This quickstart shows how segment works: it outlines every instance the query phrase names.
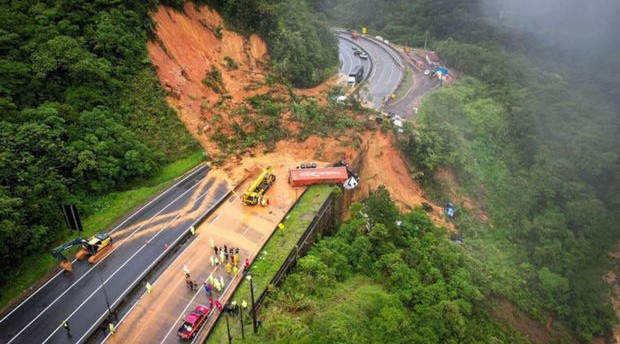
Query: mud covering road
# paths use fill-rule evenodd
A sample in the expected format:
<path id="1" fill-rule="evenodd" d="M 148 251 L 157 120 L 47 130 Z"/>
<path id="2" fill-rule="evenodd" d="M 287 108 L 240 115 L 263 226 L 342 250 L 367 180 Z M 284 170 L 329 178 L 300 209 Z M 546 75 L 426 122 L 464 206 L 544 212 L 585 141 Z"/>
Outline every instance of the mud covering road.
<path id="1" fill-rule="evenodd" d="M 93 265 L 85 261 L 74 262 L 72 273 L 59 272 L 40 288 L 0 320 L 0 343 L 82 343 L 108 314 L 108 305 L 112 310 L 129 291 L 177 239 L 186 233 L 191 224 L 224 197 L 228 192 L 228 187 L 225 181 L 209 176 L 209 169 L 205 164 L 198 168 L 130 216 L 110 232 L 114 241 L 113 251 L 104 259 Z M 69 332 L 60 326 L 63 320 L 69 320 Z"/>

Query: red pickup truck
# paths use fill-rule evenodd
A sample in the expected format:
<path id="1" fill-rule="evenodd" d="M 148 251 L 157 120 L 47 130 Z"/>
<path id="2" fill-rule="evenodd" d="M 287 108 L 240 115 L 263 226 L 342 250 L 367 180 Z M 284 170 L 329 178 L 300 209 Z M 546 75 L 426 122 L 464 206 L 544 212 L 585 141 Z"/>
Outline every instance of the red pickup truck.
<path id="1" fill-rule="evenodd" d="M 190 339 L 194 337 L 198 331 L 205 321 L 209 312 L 209 308 L 203 305 L 199 305 L 191 312 L 185 317 L 184 322 L 181 326 L 178 331 L 178 336 L 184 339 Z"/>

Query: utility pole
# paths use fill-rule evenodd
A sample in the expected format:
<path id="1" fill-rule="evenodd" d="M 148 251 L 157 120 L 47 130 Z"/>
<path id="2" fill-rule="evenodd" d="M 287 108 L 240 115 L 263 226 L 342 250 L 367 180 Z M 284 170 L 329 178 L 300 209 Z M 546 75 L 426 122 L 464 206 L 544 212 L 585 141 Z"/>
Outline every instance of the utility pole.
<path id="1" fill-rule="evenodd" d="M 95 269 L 97 275 L 98 275 L 100 282 L 102 291 L 103 291 L 104 296 L 106 303 L 106 304 L 108 311 L 108 316 L 112 315 L 112 312 L 111 312 L 109 300 L 106 292 L 103 280 L 99 272 Z"/>
<path id="2" fill-rule="evenodd" d="M 245 339 L 244 332 L 243 314 L 243 309 L 241 309 L 239 313 L 240 315 L 240 321 L 241 329 L 242 339 Z M 238 305 L 237 307 L 239 307 Z"/>
<path id="3" fill-rule="evenodd" d="M 250 281 L 251 298 L 252 306 L 251 312 L 253 323 L 253 329 L 255 335 L 257 332 L 257 326 L 255 310 L 255 302 L 254 295 L 253 280 L 252 275 L 248 274 L 246 278 Z"/>
<path id="4" fill-rule="evenodd" d="M 232 337 L 230 331 L 228 316 L 228 314 L 225 315 L 226 321 L 227 330 L 228 338 L 228 343 L 231 344 L 232 344 Z"/>

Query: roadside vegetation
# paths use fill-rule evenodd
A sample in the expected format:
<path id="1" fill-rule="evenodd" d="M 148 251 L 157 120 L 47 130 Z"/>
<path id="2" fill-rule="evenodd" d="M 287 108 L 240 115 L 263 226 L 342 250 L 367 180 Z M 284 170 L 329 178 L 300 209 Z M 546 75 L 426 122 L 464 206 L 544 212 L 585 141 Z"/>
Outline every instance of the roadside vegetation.
<path id="1" fill-rule="evenodd" d="M 381 187 L 372 193 L 364 204 L 357 203 L 351 206 L 351 219 L 339 226 L 334 235 L 322 238 L 305 257 L 301 258 L 296 267 L 276 293 L 268 298 L 268 307 L 261 310 L 259 317 L 263 323 L 258 335 L 246 334 L 246 341 L 250 343 L 384 343 L 467 343 L 471 342 L 492 343 L 526 343 L 526 339 L 492 322 L 483 310 L 485 299 L 465 265 L 466 256 L 460 248 L 448 240 L 444 229 L 436 228 L 422 209 L 400 214 L 385 188 Z"/>
<path id="2" fill-rule="evenodd" d="M 0 166 L 0 288 L 3 300 L 7 300 L 6 285 L 23 277 L 25 266 L 44 267 L 34 257 L 47 256 L 49 248 L 67 237 L 65 224 L 59 207 L 60 203 L 77 204 L 84 219 L 100 210 L 100 204 L 117 193 L 133 189 L 160 174 L 164 166 L 189 156 L 198 150 L 199 146 L 165 102 L 164 93 L 147 55 L 145 43 L 153 24 L 148 14 L 148 4 L 140 1 L 130 1 L 125 3 L 57 1 L 50 2 L 14 1 L 0 5 L 0 72 L 2 83 L 0 90 Z"/>
<path id="3" fill-rule="evenodd" d="M 108 228 L 132 210 L 166 188 L 175 179 L 199 164 L 204 160 L 204 152 L 200 150 L 164 166 L 158 174 L 142 182 L 128 190 L 111 192 L 103 196 L 86 199 L 83 205 L 88 216 L 81 218 L 85 232 L 79 233 L 84 239 Z M 36 252 L 23 258 L 22 262 L 13 267 L 14 277 L 4 284 L 0 297 L 0 306 L 4 306 L 21 293 L 51 271 L 54 267 L 58 265 L 58 261 L 47 251 L 42 252 Z M 74 239 L 79 235 L 66 229 L 58 232 L 58 243 L 69 241 Z M 77 251 L 77 247 L 64 253 L 69 258 Z"/>
<path id="4" fill-rule="evenodd" d="M 363 1 L 348 0 L 323 10 L 342 26 L 358 28 L 365 26 L 396 43 L 423 46 L 428 32 L 428 46 L 437 52 L 451 70 L 465 74 L 453 86 L 444 87 L 424 100 L 416 126 L 400 142 L 403 152 L 416 164 L 414 174 L 429 188 L 439 202 L 468 198 L 477 206 L 469 210 L 461 204 L 458 226 L 463 233 L 470 272 L 483 293 L 504 295 L 541 323 L 557 320 L 584 343 L 595 337 L 609 337 L 617 319 L 609 303 L 610 287 L 603 279 L 612 267 L 607 255 L 615 250 L 620 234 L 619 220 L 620 160 L 618 81 L 608 77 L 620 69 L 617 46 L 595 43 L 611 40 L 617 29 L 606 32 L 595 41 L 581 41 L 583 47 L 561 50 L 563 32 L 543 32 L 554 44 L 545 43 L 526 30 L 512 32 L 497 20 L 500 12 L 505 20 L 514 14 L 494 8 L 481 11 L 489 2 L 478 2 L 479 7 L 456 1 L 431 2 L 425 1 L 381 1 L 370 4 Z M 455 180 L 437 179 L 437 171 L 454 175 Z"/>

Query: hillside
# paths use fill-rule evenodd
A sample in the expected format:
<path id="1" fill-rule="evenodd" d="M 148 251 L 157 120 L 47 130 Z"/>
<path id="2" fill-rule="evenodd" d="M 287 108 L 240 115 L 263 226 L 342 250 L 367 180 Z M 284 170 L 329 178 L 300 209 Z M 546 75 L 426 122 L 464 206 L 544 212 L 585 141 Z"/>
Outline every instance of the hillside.
<path id="1" fill-rule="evenodd" d="M 257 166 L 268 166 L 284 159 L 298 162 L 315 161 L 326 164 L 343 159 L 350 161 L 363 151 L 364 158 L 361 177 L 361 189 L 355 193 L 357 199 L 366 196 L 380 185 L 386 185 L 401 209 L 411 209 L 429 201 L 420 188 L 409 176 L 408 170 L 397 149 L 392 146 L 390 136 L 373 130 L 362 130 L 351 128 L 344 131 L 299 138 L 310 130 L 296 117 L 287 101 L 290 96 L 287 89 L 277 84 L 270 84 L 266 81 L 272 71 L 269 67 L 267 51 L 264 41 L 254 33 L 246 38 L 237 33 L 227 30 L 220 16 L 209 8 L 186 4 L 182 12 L 168 7 L 160 7 L 154 15 L 156 39 L 149 42 L 148 50 L 167 95 L 166 99 L 176 110 L 189 131 L 198 139 L 208 153 L 232 176 L 255 170 Z M 263 97 L 272 102 L 281 102 L 280 113 L 274 113 L 278 118 L 278 131 L 286 132 L 285 137 L 273 138 L 268 142 L 260 142 L 256 127 L 246 126 L 248 122 L 261 120 L 264 110 L 253 106 L 254 99 Z M 301 102 L 316 100 L 326 108 L 317 111 L 327 111 L 327 96 L 332 80 L 312 89 L 292 90 Z M 224 134 L 230 140 L 256 136 L 256 147 L 237 145 L 233 147 L 221 145 Z M 215 90 L 203 82 L 207 74 L 216 68 L 221 76 L 220 90 Z M 434 218 L 441 224 L 446 225 L 439 215 L 442 210 L 437 206 Z M 227 61 L 233 60 L 235 67 L 231 68 Z M 245 117 L 238 116 L 242 108 Z M 348 114 L 353 118 L 363 115 Z"/>
<path id="2" fill-rule="evenodd" d="M 163 99 L 163 93 L 153 69 L 149 63 L 145 46 L 150 20 L 147 7 L 139 0 L 112 5 L 102 2 L 91 4 L 68 1 L 12 1 L 0 3 L 0 80 L 0 177 L 0 289 L 27 275 L 34 268 L 24 262 L 48 254 L 47 249 L 57 241 L 69 236 L 58 204 L 77 204 L 83 218 L 96 212 L 104 205 L 102 198 L 114 192 L 129 189 L 158 174 L 165 165 L 195 153 L 200 148 Z"/>
<path id="3" fill-rule="evenodd" d="M 602 1 L 587 7 L 578 1 L 555 2 L 463 1 L 377 1 L 350 0 L 330 4 L 322 8 L 323 13 L 340 26 L 349 27 L 365 26 L 374 34 L 389 37 L 391 41 L 412 46 L 427 46 L 436 51 L 450 70 L 457 70 L 464 76 L 452 86 L 443 88 L 422 101 L 416 130 L 401 146 L 429 191 L 441 199 L 463 194 L 476 208 L 468 212 L 465 202 L 458 204 L 463 210 L 457 224 L 463 233 L 472 271 L 487 294 L 505 296 L 550 329 L 571 332 L 583 343 L 596 339 L 611 340 L 613 326 L 619 322 L 610 305 L 611 286 L 603 279 L 611 269 L 617 270 L 616 248 L 620 235 L 618 224 L 620 154 L 619 127 L 618 79 L 609 76 L 620 72 L 620 45 L 616 44 L 620 12 L 618 3 Z M 485 213 L 489 221 L 481 221 L 480 212 Z"/>
<path id="4" fill-rule="evenodd" d="M 112 1 L 15 1 L 0 3 L 0 296 L 6 301 L 51 271 L 50 248 L 77 235 L 66 230 L 58 204 L 76 204 L 84 217 L 92 216 L 89 230 L 104 228 L 121 216 L 104 212 L 122 202 L 124 211 L 147 199 L 164 184 L 203 157 L 216 172 L 235 181 L 269 165 L 326 164 L 360 158 L 360 186 L 349 194 L 354 204 L 330 236 L 322 237 L 262 309 L 266 321 L 260 333 L 247 342 L 407 342 L 458 343 L 473 342 L 596 343 L 620 341 L 620 268 L 618 248 L 620 241 L 620 74 L 620 5 L 612 1 L 582 2 L 483 0 L 353 0 L 331 1 L 294 0 Z M 415 121 L 397 135 L 377 125 L 370 111 L 350 97 L 345 106 L 332 100 L 343 91 L 338 83 L 338 45 L 329 27 L 366 29 L 402 46 L 435 50 L 450 71 L 460 76 L 423 98 Z M 441 205 L 451 200 L 458 208 L 456 221 L 445 222 Z M 147 188 L 136 200 L 124 192 Z M 459 245 L 447 239 L 456 232 L 464 238 Z M 179 163 L 172 173 L 165 168 Z"/>

